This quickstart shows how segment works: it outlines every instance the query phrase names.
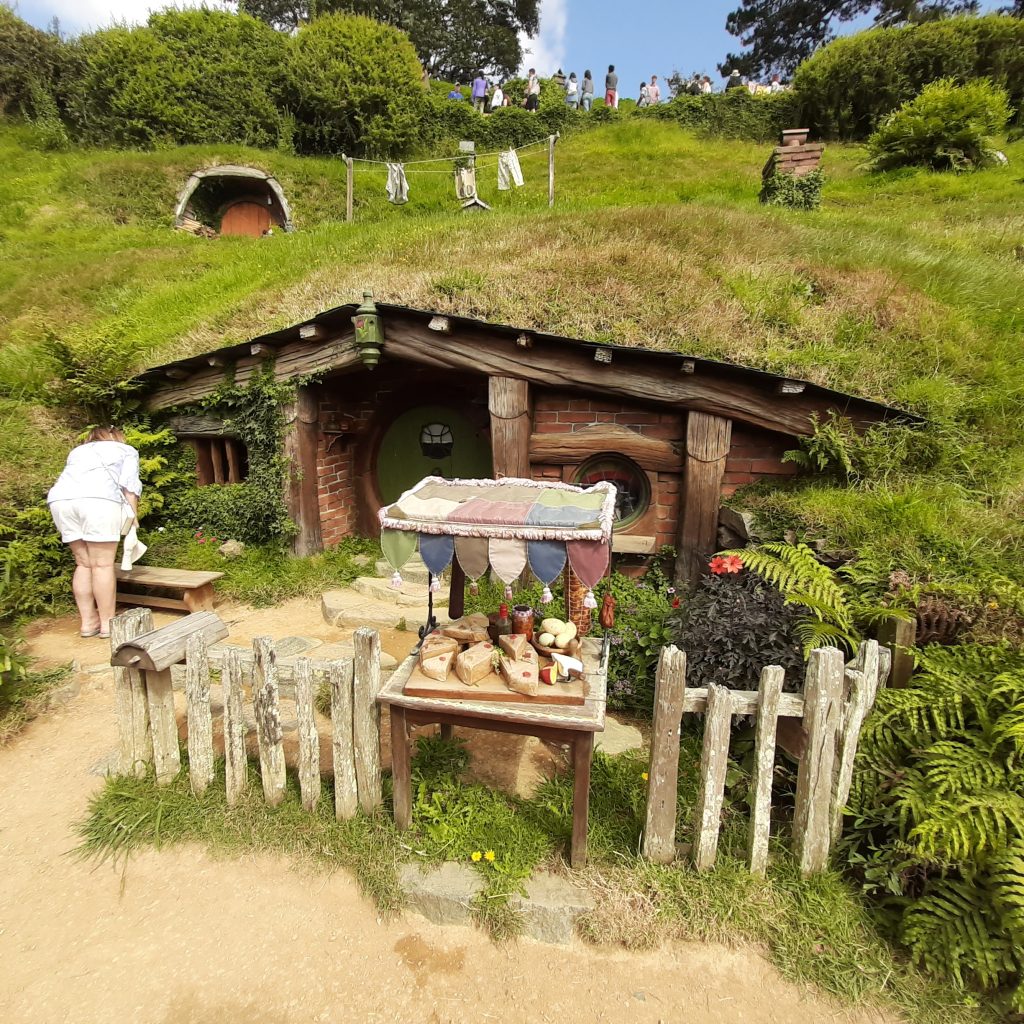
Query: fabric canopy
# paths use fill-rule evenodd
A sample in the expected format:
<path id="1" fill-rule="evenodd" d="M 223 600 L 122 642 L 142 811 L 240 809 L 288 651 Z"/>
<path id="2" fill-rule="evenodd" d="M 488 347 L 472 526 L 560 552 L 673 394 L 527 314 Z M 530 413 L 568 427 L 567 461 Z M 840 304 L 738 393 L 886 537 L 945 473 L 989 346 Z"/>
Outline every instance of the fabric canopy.
<path id="1" fill-rule="evenodd" d="M 567 562 L 588 588 L 594 587 L 609 565 L 616 496 L 615 486 L 606 480 L 585 488 L 567 484 L 511 478 L 499 480 L 451 480 L 429 476 L 379 511 L 382 547 L 391 565 L 399 572 L 417 547 L 428 569 L 435 576 L 448 567 L 454 556 L 470 580 L 482 576 L 489 566 L 503 580 L 511 583 L 527 565 L 546 586 L 553 581 Z"/>

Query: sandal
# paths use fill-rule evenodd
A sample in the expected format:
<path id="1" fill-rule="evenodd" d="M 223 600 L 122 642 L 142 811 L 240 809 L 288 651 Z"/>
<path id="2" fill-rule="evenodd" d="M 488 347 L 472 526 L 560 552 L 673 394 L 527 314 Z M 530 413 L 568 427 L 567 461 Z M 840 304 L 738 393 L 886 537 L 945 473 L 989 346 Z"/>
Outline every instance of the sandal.
<path id="1" fill-rule="evenodd" d="M 90 631 L 80 630 L 80 637 L 85 638 L 91 638 L 102 635 L 99 627 L 97 627 Z"/>

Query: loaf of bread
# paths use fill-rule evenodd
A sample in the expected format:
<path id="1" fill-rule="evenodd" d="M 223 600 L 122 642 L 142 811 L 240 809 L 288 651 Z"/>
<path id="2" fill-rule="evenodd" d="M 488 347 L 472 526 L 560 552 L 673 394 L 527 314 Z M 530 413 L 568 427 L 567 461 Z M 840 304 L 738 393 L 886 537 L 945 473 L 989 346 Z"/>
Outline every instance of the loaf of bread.
<path id="1" fill-rule="evenodd" d="M 513 660 L 519 660 L 523 652 L 529 646 L 525 635 L 516 634 L 498 636 L 499 645 L 503 653 L 509 658 Z"/>
<path id="2" fill-rule="evenodd" d="M 466 685 L 475 686 L 492 671 L 492 659 L 495 649 L 492 643 L 486 642 L 481 642 L 473 645 L 460 653 L 456 659 L 456 672 L 460 680 Z"/>
<path id="3" fill-rule="evenodd" d="M 514 661 L 504 657 L 500 663 L 500 671 L 507 685 L 512 691 L 529 696 L 536 696 L 538 692 L 538 674 L 536 665 L 525 661 Z"/>
<path id="4" fill-rule="evenodd" d="M 452 663 L 456 656 L 454 652 L 449 651 L 420 659 L 420 669 L 427 677 L 440 681 L 445 681 Z"/>

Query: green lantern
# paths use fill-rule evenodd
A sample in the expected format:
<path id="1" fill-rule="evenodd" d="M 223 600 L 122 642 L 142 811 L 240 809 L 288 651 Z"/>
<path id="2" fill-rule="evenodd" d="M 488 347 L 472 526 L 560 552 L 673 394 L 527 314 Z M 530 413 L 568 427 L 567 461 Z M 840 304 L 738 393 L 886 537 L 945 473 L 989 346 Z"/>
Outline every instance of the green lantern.
<path id="1" fill-rule="evenodd" d="M 352 320 L 355 330 L 355 341 L 361 360 L 367 368 L 371 369 L 378 365 L 384 340 L 378 312 L 373 300 L 372 292 L 366 290 L 364 294 L 363 303 L 358 308 Z"/>

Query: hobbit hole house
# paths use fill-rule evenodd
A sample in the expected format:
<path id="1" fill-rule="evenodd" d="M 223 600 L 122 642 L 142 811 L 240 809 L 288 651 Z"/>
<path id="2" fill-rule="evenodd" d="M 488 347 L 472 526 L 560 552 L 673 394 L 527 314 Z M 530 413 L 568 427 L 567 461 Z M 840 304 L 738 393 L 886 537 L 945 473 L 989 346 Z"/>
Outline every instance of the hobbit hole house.
<path id="1" fill-rule="evenodd" d="M 195 416 L 193 406 L 211 396 L 228 378 L 243 388 L 261 371 L 280 381 L 301 380 L 284 412 L 284 456 L 292 468 L 284 497 L 297 528 L 295 553 L 310 554 L 353 533 L 376 534 L 379 510 L 429 474 L 448 478 L 515 477 L 586 484 L 610 479 L 618 489 L 613 549 L 620 562 L 638 564 L 667 544 L 677 549 L 676 576 L 694 584 L 716 544 L 721 499 L 757 480 L 787 477 L 796 470 L 781 457 L 830 412 L 847 417 L 860 429 L 904 413 L 880 404 L 758 370 L 661 351 L 605 345 L 383 303 L 342 306 L 253 341 L 150 369 L 141 375 L 151 411 L 165 415 L 177 436 L 197 449 L 201 483 L 231 482 L 245 472 L 244 438 L 213 443 L 231 431 L 210 409 Z"/>
<path id="2" fill-rule="evenodd" d="M 176 200 L 174 227 L 199 234 L 211 232 L 228 236 L 260 237 L 274 230 L 292 231 L 291 209 L 280 185 L 273 176 L 256 168 L 231 165 L 225 165 L 194 171 Z"/>

